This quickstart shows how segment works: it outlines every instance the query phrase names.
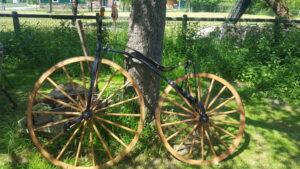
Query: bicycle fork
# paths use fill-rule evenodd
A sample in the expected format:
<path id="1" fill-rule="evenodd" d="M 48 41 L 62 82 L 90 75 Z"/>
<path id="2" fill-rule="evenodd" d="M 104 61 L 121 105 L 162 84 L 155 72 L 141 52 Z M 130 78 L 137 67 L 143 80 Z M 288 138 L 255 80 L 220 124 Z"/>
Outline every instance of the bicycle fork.
<path id="1" fill-rule="evenodd" d="M 91 111 L 91 105 L 94 87 L 95 87 L 96 80 L 96 76 L 99 69 L 99 61 L 101 60 L 101 56 L 100 54 L 102 50 L 102 43 L 101 45 L 102 39 L 102 32 L 101 34 L 102 26 L 102 19 L 99 19 L 98 17 L 97 22 L 98 26 L 97 31 L 97 44 L 96 51 L 92 68 L 91 76 L 90 87 L 88 91 L 87 105 L 85 110 L 83 111 L 81 116 L 79 118 L 66 122 L 63 126 L 64 132 L 68 132 L 70 130 L 70 126 L 71 126 L 74 124 L 79 123 L 84 119 L 89 120 L 93 115 L 93 113 Z"/>

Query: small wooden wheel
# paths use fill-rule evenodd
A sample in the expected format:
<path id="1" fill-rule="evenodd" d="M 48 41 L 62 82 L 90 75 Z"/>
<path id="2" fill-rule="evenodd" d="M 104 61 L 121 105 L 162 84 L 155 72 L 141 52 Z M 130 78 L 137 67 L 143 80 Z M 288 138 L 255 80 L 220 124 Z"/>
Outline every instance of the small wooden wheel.
<path id="1" fill-rule="evenodd" d="M 34 143 L 43 156 L 55 165 L 64 168 L 101 168 L 115 164 L 123 158 L 134 146 L 137 142 L 142 129 L 145 116 L 144 111 L 144 103 L 142 95 L 136 83 L 126 71 L 116 64 L 108 60 L 104 59 L 100 60 L 101 64 L 96 76 L 96 82 L 93 89 L 91 108 L 89 116 L 82 116 L 86 111 L 88 92 L 90 85 L 90 65 L 94 62 L 94 57 L 74 57 L 58 63 L 43 74 L 36 83 L 30 95 L 27 110 L 27 120 L 29 133 Z M 83 118 L 71 124 L 66 129 L 66 124 L 81 117 Z"/>
<path id="2" fill-rule="evenodd" d="M 211 74 L 203 73 L 184 75 L 175 81 L 179 86 L 183 86 L 193 97 L 202 102 L 208 116 L 208 121 L 201 120 L 201 116 L 199 112 L 196 111 L 194 105 L 192 105 L 177 91 L 169 85 L 166 88 L 160 99 L 156 113 L 156 124 L 159 135 L 164 145 L 173 156 L 184 162 L 196 165 L 209 164 L 217 163 L 227 157 L 233 152 L 240 142 L 245 126 L 245 112 L 240 97 L 236 91 L 228 82 L 221 78 Z"/>

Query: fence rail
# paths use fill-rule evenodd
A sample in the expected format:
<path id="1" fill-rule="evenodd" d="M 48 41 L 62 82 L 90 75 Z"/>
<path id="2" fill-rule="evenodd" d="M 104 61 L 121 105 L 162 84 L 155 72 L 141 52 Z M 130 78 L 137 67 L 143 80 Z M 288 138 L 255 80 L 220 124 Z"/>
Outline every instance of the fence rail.
<path id="1" fill-rule="evenodd" d="M 10 14 L 0 14 L 0 17 L 12 17 L 14 22 L 14 26 L 15 30 L 18 30 L 20 26 L 19 22 L 19 18 L 42 18 L 61 19 L 96 19 L 97 17 L 98 16 L 83 15 L 79 15 L 75 16 L 71 15 L 57 15 L 37 14 L 19 14 L 15 11 Z M 202 18 L 188 17 L 187 15 L 183 15 L 183 17 L 166 17 L 167 22 L 168 21 L 182 21 L 182 25 L 186 28 L 188 20 L 189 21 L 205 21 L 224 22 L 229 22 L 234 21 L 237 19 L 219 18 L 214 18 L 200 17 Z M 270 19 L 241 18 L 237 21 L 240 22 L 261 22 L 280 23 L 285 23 L 290 22 L 286 20 Z M 118 19 L 123 20 L 127 20 L 130 18 L 128 17 L 120 17 Z M 299 24 L 300 24 L 300 20 L 293 20 L 294 23 Z M 103 20 L 111 19 L 111 17 L 104 17 Z"/>

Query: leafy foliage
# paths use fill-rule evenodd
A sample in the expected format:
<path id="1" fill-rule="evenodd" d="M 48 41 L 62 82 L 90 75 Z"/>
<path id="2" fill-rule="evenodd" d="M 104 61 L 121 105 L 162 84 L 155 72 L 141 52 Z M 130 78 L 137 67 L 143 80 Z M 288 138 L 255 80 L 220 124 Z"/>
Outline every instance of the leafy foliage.
<path id="1" fill-rule="evenodd" d="M 295 70 L 300 70 L 300 51 L 299 47 L 300 31 L 296 29 L 286 30 L 280 28 L 270 27 L 265 33 L 250 32 L 245 40 L 240 40 L 238 36 L 234 36 L 229 32 L 224 38 L 220 39 L 218 34 L 209 37 L 201 38 L 197 38 L 195 34 L 196 25 L 190 24 L 187 33 L 183 33 L 179 30 L 166 35 L 164 42 L 164 64 L 169 65 L 191 59 L 197 63 L 197 71 L 217 74 L 226 79 L 239 83 L 243 83 L 253 90 L 255 94 L 262 93 L 270 97 L 282 99 L 299 99 L 299 89 L 300 83 L 299 73 Z M 66 23 L 62 22 L 60 26 L 48 27 L 31 26 L 27 24 L 22 25 L 21 32 L 15 34 L 14 32 L 2 30 L 0 33 L 0 37 L 5 46 L 5 55 L 8 63 L 20 64 L 27 67 L 38 66 L 41 72 L 58 62 L 69 57 L 82 55 L 82 51 L 76 29 L 72 28 Z M 125 29 L 106 36 L 105 42 L 109 41 L 113 43 L 125 44 L 127 39 Z M 85 32 L 89 43 L 90 51 L 95 51 L 95 29 L 92 28 Z M 179 76 L 183 75 L 184 69 L 180 68 L 166 75 L 173 80 Z M 123 65 L 123 56 L 118 56 L 106 54 L 103 56 L 112 59 L 120 65 Z"/>
<path id="2" fill-rule="evenodd" d="M 165 63 L 170 63 L 183 62 L 183 60 L 192 59 L 197 63 L 197 71 L 206 72 L 217 74 L 226 79 L 231 81 L 235 81 L 238 85 L 241 83 L 248 86 L 249 90 L 255 91 L 251 95 L 263 94 L 273 98 L 282 99 L 300 99 L 300 94 L 299 88 L 300 84 L 298 70 L 300 70 L 300 51 L 298 47 L 300 44 L 297 38 L 300 38 L 300 32 L 298 29 L 284 30 L 276 30 L 279 28 L 269 28 L 267 32 L 259 33 L 252 32 L 244 41 L 235 36 L 229 35 L 221 39 L 218 33 L 210 37 L 196 38 L 195 29 L 191 24 L 190 29 L 186 34 L 179 33 L 179 36 L 172 36 L 165 38 Z"/>
<path id="3" fill-rule="evenodd" d="M 23 66 L 30 65 L 43 66 L 44 68 L 48 68 L 58 62 L 71 56 L 81 56 L 83 55 L 79 39 L 76 28 L 71 28 L 68 22 L 61 22 L 61 25 L 49 27 L 39 26 L 39 23 L 35 25 L 31 25 L 30 23 L 25 23 L 21 25 L 21 30 L 17 33 L 13 32 L 9 30 L 2 29 L 0 32 L 0 38 L 5 47 L 5 55 L 9 60 L 9 58 L 14 60 L 17 58 Z M 91 28 L 86 33 L 87 41 L 90 47 L 90 51 L 95 51 L 96 43 L 96 28 Z"/>
<path id="4" fill-rule="evenodd" d="M 226 36 L 222 40 L 217 33 L 209 37 L 197 38 L 194 31 L 199 27 L 191 24 L 188 31 L 184 34 L 179 30 L 173 30 L 165 35 L 164 44 L 164 65 L 173 65 L 191 58 L 196 62 L 198 71 L 217 74 L 235 84 L 238 88 L 246 104 L 247 116 L 247 131 L 240 147 L 230 158 L 221 162 L 222 168 L 287 168 L 297 168 L 299 153 L 298 148 L 299 132 L 299 115 L 299 89 L 300 52 L 299 45 L 300 31 L 296 29 L 286 30 L 270 28 L 267 33 L 252 33 L 243 41 L 233 36 Z M 44 159 L 37 151 L 27 134 L 19 134 L 16 122 L 23 116 L 27 101 L 27 95 L 39 74 L 58 61 L 77 55 L 83 55 L 75 29 L 69 27 L 67 23 L 63 23 L 59 26 L 43 28 L 38 25 L 31 26 L 27 24 L 23 25 L 19 34 L 4 29 L 0 31 L 0 39 L 5 45 L 5 67 L 8 75 L 16 87 L 9 92 L 15 93 L 19 107 L 15 110 L 11 108 L 9 102 L 4 96 L 0 94 L 1 110 L 3 114 L 1 122 L 1 131 L 4 135 L 0 140 L 1 154 L 9 154 L 9 157 L 19 157 L 11 161 L 5 160 L 0 164 L 1 168 L 55 168 Z M 133 168 L 147 168 L 155 166 L 167 169 L 170 165 L 174 168 L 200 168 L 181 163 L 169 156 L 159 139 L 154 126 L 150 124 L 144 128 L 138 144 L 129 156 L 115 166 L 115 168 Z M 110 34 L 108 41 L 124 44 L 127 39 L 126 26 L 123 30 Z M 86 31 L 90 52 L 94 51 L 95 43 L 95 29 L 91 28 Z M 184 70 L 182 67 L 166 75 L 171 79 L 175 79 L 184 74 Z M 278 98 L 282 100 L 295 101 L 295 105 L 278 103 L 273 100 L 266 101 L 262 95 L 266 98 Z M 122 57 L 111 58 L 111 56 L 106 56 L 122 65 Z M 221 168 L 218 166 L 203 166 L 203 168 Z M 1 155 L 1 160 L 8 157 Z M 22 159 L 28 160 L 22 163 Z"/>

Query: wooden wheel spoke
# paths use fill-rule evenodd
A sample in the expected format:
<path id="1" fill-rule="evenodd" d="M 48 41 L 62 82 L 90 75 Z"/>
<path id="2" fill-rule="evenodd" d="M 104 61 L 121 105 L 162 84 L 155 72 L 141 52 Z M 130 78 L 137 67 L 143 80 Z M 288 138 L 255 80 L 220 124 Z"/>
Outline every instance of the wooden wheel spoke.
<path id="1" fill-rule="evenodd" d="M 96 134 L 98 137 L 100 141 L 103 146 L 103 147 L 105 150 L 111 161 L 113 158 L 109 150 L 107 145 L 103 139 L 100 133 L 94 123 L 92 123 L 94 130 L 96 133 Z"/>
<path id="2" fill-rule="evenodd" d="M 91 150 L 92 156 L 93 166 L 97 165 L 96 164 L 95 157 L 94 146 L 92 132 L 92 127 L 90 124 L 89 129 L 90 129 L 89 134 L 89 142 L 91 146 Z"/>
<path id="3" fill-rule="evenodd" d="M 188 138 L 192 133 L 198 126 L 198 124 L 194 125 L 194 126 L 188 134 L 186 135 L 182 141 L 175 150 L 177 152 L 186 141 Z"/>
<path id="4" fill-rule="evenodd" d="M 175 90 L 178 94 L 190 108 L 190 109 L 194 111 L 194 108 L 189 102 L 179 91 Z"/>
<path id="5" fill-rule="evenodd" d="M 167 114 L 180 116 L 187 117 L 193 117 L 193 115 L 180 113 L 173 112 L 167 111 L 161 111 L 161 113 Z"/>
<path id="6" fill-rule="evenodd" d="M 69 73 L 65 67 L 64 65 L 62 68 L 66 75 L 68 79 L 68 80 L 70 83 L 72 87 L 73 91 L 75 91 L 77 96 L 78 97 L 80 102 L 81 102 L 82 106 L 84 106 L 85 105 L 83 100 L 77 89 L 77 87 L 75 86 L 73 81 Z"/>
<path id="7" fill-rule="evenodd" d="M 59 138 L 64 134 L 66 133 L 63 131 L 60 132 L 50 140 L 47 142 L 43 144 L 42 143 L 42 147 L 44 147 L 52 143 Z M 70 126 L 70 129 L 76 125 L 77 124 L 74 124 Z"/>
<path id="8" fill-rule="evenodd" d="M 205 135 L 209 144 L 211 150 L 215 157 L 216 156 L 217 158 L 217 155 L 215 151 L 212 143 L 210 139 L 210 137 L 207 131 L 208 130 L 203 131 L 205 132 Z"/>
<path id="9" fill-rule="evenodd" d="M 110 100 L 110 99 L 123 89 L 130 83 L 129 81 L 127 82 L 118 89 L 113 93 L 101 102 L 101 104 L 103 104 Z M 94 106 L 93 109 L 94 109 L 98 106 Z"/>
<path id="10" fill-rule="evenodd" d="M 86 62 L 87 67 L 88 69 L 88 73 L 90 74 L 87 74 L 91 77 L 92 72 L 92 68 L 93 66 L 91 62 Z"/>
<path id="11" fill-rule="evenodd" d="M 102 123 L 98 122 L 99 125 L 103 128 L 114 138 L 122 145 L 126 148 L 128 148 L 128 145 L 127 145 L 115 134 L 110 130 Z"/>
<path id="12" fill-rule="evenodd" d="M 58 161 L 59 159 L 67 148 L 76 135 L 80 129 L 83 123 L 83 121 L 81 121 L 80 126 L 75 130 L 74 131 L 71 136 L 67 142 L 61 150 L 57 157 L 56 158 Z"/>
<path id="13" fill-rule="evenodd" d="M 186 126 L 180 129 L 174 133 L 166 139 L 167 141 L 171 139 L 176 136 L 187 128 L 193 125 L 191 124 L 187 124 Z"/>
<path id="14" fill-rule="evenodd" d="M 42 147 L 44 147 L 52 143 L 63 135 L 65 133 L 62 131 L 60 132 L 50 140 L 42 145 Z"/>
<path id="15" fill-rule="evenodd" d="M 138 99 L 140 97 L 136 96 L 138 97 L 131 98 L 127 100 L 122 101 L 108 106 L 95 111 L 95 113 L 105 110 L 110 108 L 124 104 Z"/>
<path id="16" fill-rule="evenodd" d="M 75 160 L 75 164 L 73 165 L 77 166 L 78 158 L 80 153 L 83 140 L 83 139 L 85 132 L 87 121 L 84 121 L 83 128 L 81 134 L 80 139 L 77 150 Z"/>
<path id="17" fill-rule="evenodd" d="M 66 97 L 77 106 L 80 108 L 82 108 L 73 98 L 62 89 L 60 89 L 62 88 L 57 85 L 59 84 L 57 84 L 49 77 L 45 78 L 57 89 Z"/>
<path id="18" fill-rule="evenodd" d="M 133 114 L 119 113 L 97 113 L 97 115 L 110 116 L 124 116 L 135 117 L 139 117 L 142 115 L 140 114 Z"/>
<path id="19" fill-rule="evenodd" d="M 82 79 L 83 83 L 84 91 L 85 103 L 85 107 L 87 103 L 87 101 L 86 103 L 87 99 L 87 95 L 86 82 L 85 74 L 84 67 L 82 61 L 80 61 L 80 66 Z"/>
<path id="20" fill-rule="evenodd" d="M 167 101 L 175 105 L 185 111 L 193 115 L 194 115 L 193 111 L 192 111 L 185 107 L 179 104 L 174 101 L 167 98 L 165 98 Z"/>
<path id="21" fill-rule="evenodd" d="M 216 136 L 216 137 L 227 150 L 230 149 L 228 147 L 223 141 L 217 133 L 212 129 L 208 127 L 209 131 L 212 133 L 214 133 L 212 134 Z"/>
<path id="22" fill-rule="evenodd" d="M 79 56 L 70 58 L 62 61 L 53 66 L 41 75 L 34 85 L 31 94 L 30 92 L 26 111 L 28 124 L 28 131 L 32 140 L 41 154 L 52 164 L 62 168 L 98 168 L 109 167 L 115 164 L 124 158 L 134 147 L 137 143 L 144 124 L 145 108 L 144 100 L 141 92 L 134 78 L 123 68 L 117 64 L 105 58 L 100 58 L 97 63 L 101 67 L 103 66 L 111 71 L 104 76 L 101 68 L 96 75 L 91 68 L 95 62 L 95 58 L 88 56 Z M 90 112 L 92 115 L 89 119 L 80 117 L 85 110 Z M 122 111 L 125 105 L 140 111 Z M 126 95 L 127 88 L 133 89 L 131 95 Z M 93 73 L 95 79 L 92 80 L 97 83 L 91 83 L 91 74 Z M 36 118 L 42 118 L 43 115 L 45 119 L 38 123 Z M 65 127 L 68 127 L 69 131 L 63 131 Z M 89 103 L 89 110 L 85 109 Z M 95 110 L 100 110 L 100 112 L 95 113 Z M 52 130 L 56 133 L 49 134 Z M 60 75 L 66 79 L 60 79 Z M 119 77 L 127 79 L 124 81 Z M 89 89 L 92 94 L 89 96 Z"/>
<path id="23" fill-rule="evenodd" d="M 92 95 L 91 100 L 94 100 L 94 94 L 97 87 L 98 89 L 98 82 L 99 74 L 98 70 L 97 70 L 95 79 L 92 90 Z"/>
<path id="24" fill-rule="evenodd" d="M 74 110 L 81 111 L 83 110 L 79 108 L 69 104 L 57 99 L 51 97 L 43 94 L 41 93 L 36 93 L 39 95 L 47 99 L 55 102 L 62 105 L 70 108 Z"/>
<path id="25" fill-rule="evenodd" d="M 196 137 L 194 136 L 192 140 L 191 146 L 189 151 L 188 156 L 190 156 L 193 152 L 193 148 L 195 143 Z"/>
<path id="26" fill-rule="evenodd" d="M 216 125 L 209 122 L 210 125 L 215 128 L 230 136 L 234 138 L 236 138 L 236 136 L 235 135 L 220 127 Z"/>
<path id="27" fill-rule="evenodd" d="M 225 86 L 224 86 L 213 99 L 208 106 L 207 108 L 208 110 L 219 97 L 227 87 Z"/>
<path id="28" fill-rule="evenodd" d="M 184 94 L 176 93 L 174 90 L 173 84 L 168 85 L 160 98 L 156 114 L 156 123 L 158 133 L 165 147 L 173 156 L 182 161 L 187 163 L 196 165 L 209 164 L 213 164 L 223 160 L 233 153 L 240 142 L 242 138 L 243 131 L 245 127 L 245 114 L 243 104 L 238 93 L 232 85 L 222 78 L 212 74 L 206 73 L 191 73 L 178 78 L 174 82 L 178 87 L 181 83 L 185 88 L 184 93 L 190 94 L 186 100 L 182 98 L 186 95 Z M 205 109 L 206 113 L 209 118 L 208 122 L 201 122 L 198 111 L 196 110 L 197 106 L 189 97 L 191 97 Z M 190 132 L 194 125 L 198 125 L 192 135 Z M 190 99 L 190 106 L 186 101 Z M 178 92 L 181 90 L 175 90 Z"/>
<path id="29" fill-rule="evenodd" d="M 66 115 L 81 115 L 81 113 L 79 112 L 61 112 L 47 111 L 33 111 L 32 114 L 51 114 Z"/>
<path id="30" fill-rule="evenodd" d="M 78 116 L 73 116 L 75 117 L 70 117 L 59 121 L 51 122 L 39 127 L 32 129 L 35 131 L 50 127 L 54 127 L 53 126 L 61 124 L 68 121 L 72 120 L 76 118 L 78 118 Z"/>
<path id="31" fill-rule="evenodd" d="M 207 114 L 215 112 L 217 110 L 226 104 L 230 101 L 234 99 L 236 97 L 233 96 L 229 98 L 225 101 L 216 107 L 211 110 L 207 112 Z"/>
<path id="32" fill-rule="evenodd" d="M 238 122 L 227 121 L 214 119 L 210 118 L 209 120 L 217 122 L 226 123 L 231 124 L 240 125 L 240 123 Z"/>
<path id="33" fill-rule="evenodd" d="M 186 84 L 188 92 L 192 97 L 194 97 L 194 93 L 193 95 L 191 87 L 188 81 L 189 77 L 190 79 L 190 74 L 188 74 L 188 78 L 186 80 Z"/>
<path id="34" fill-rule="evenodd" d="M 199 103 L 201 100 L 201 84 L 200 77 L 198 77 L 198 83 L 197 87 L 198 99 Z"/>
<path id="35" fill-rule="evenodd" d="M 234 113 L 239 112 L 239 110 L 230 110 L 232 111 L 220 112 L 208 114 L 208 116 L 215 116 L 226 115 Z"/>
<path id="36" fill-rule="evenodd" d="M 106 83 L 101 91 L 98 95 L 96 100 L 92 106 L 92 107 L 96 106 L 94 105 L 99 102 L 101 98 L 101 97 L 103 94 L 105 90 L 106 90 L 110 83 L 113 78 L 118 71 L 119 70 L 117 70 L 113 72 L 109 79 Z"/>
<path id="37" fill-rule="evenodd" d="M 204 126 L 201 126 L 201 133 L 200 131 L 201 135 L 201 159 L 203 162 L 204 158 Z"/>
<path id="38" fill-rule="evenodd" d="M 50 140 L 42 145 L 42 147 L 46 147 L 48 145 L 52 143 L 59 138 L 64 134 L 66 133 L 63 131 L 62 131 L 60 132 Z M 74 127 L 76 124 L 74 124 L 70 126 L 70 129 Z"/>
<path id="39" fill-rule="evenodd" d="M 207 106 L 211 93 L 214 83 L 215 80 L 213 78 L 210 83 L 209 89 L 207 95 L 204 106 L 205 108 L 206 110 L 207 108 Z"/>
<path id="40" fill-rule="evenodd" d="M 107 123 L 123 129 L 130 132 L 138 134 L 138 131 L 136 131 L 125 126 L 118 124 L 106 119 L 100 118 L 102 117 L 94 116 L 94 118 L 99 119 L 97 120 L 103 121 Z"/>
<path id="41" fill-rule="evenodd" d="M 112 94 L 103 101 L 103 103 L 104 103 L 110 99 L 114 96 L 120 91 L 124 89 L 126 87 L 128 87 L 126 86 L 130 84 L 130 82 L 128 81 L 118 89 Z"/>
<path id="42" fill-rule="evenodd" d="M 180 121 L 173 122 L 161 124 L 161 127 L 163 127 L 172 125 L 184 123 L 189 122 L 195 121 L 198 119 L 193 118 L 195 119 L 188 119 Z"/>

